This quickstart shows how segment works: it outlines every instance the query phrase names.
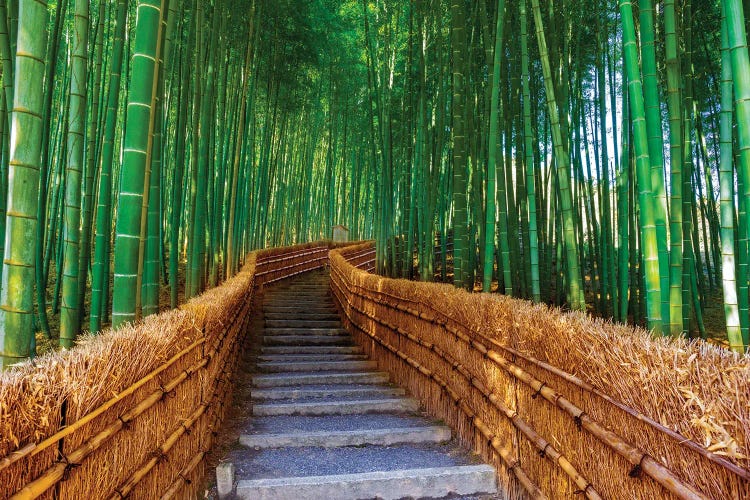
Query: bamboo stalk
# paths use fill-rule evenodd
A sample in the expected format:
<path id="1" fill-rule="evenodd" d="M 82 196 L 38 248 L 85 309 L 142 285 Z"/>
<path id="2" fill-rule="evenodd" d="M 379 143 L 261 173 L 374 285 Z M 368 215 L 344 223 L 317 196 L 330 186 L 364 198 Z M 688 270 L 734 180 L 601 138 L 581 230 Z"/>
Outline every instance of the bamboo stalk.
<path id="1" fill-rule="evenodd" d="M 175 497 L 183 485 L 187 483 L 186 476 L 188 476 L 202 460 L 206 453 L 205 451 L 201 451 L 193 457 L 193 458 L 179 474 L 177 478 L 161 497 L 161 500 L 167 500 Z"/>

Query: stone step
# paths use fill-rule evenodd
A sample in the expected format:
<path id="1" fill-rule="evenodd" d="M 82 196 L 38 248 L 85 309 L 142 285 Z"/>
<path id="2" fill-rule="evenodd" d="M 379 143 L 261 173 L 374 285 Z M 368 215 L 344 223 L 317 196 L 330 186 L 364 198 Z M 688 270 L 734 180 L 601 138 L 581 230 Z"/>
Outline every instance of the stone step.
<path id="1" fill-rule="evenodd" d="M 251 397 L 255 400 L 288 400 L 333 397 L 343 398 L 348 397 L 372 397 L 401 396 L 405 395 L 405 390 L 401 388 L 397 388 L 372 386 L 361 387 L 341 385 L 332 385 L 330 386 L 322 386 L 310 388 L 303 388 L 297 387 L 287 388 L 255 389 L 251 391 Z"/>
<path id="2" fill-rule="evenodd" d="M 332 329 L 341 328 L 341 323 L 338 319 L 334 320 L 321 320 L 299 319 L 291 319 L 275 320 L 265 319 L 265 328 L 284 329 L 307 328 L 324 329 Z"/>
<path id="3" fill-rule="evenodd" d="M 272 293 L 266 293 L 264 296 L 264 302 L 284 301 L 291 302 L 310 302 L 318 300 L 331 300 L 332 298 L 327 288 L 309 288 L 305 289 L 300 289 L 294 292 L 284 291 L 283 290 Z"/>
<path id="4" fill-rule="evenodd" d="M 268 479 L 242 480 L 238 482 L 236 492 L 238 498 L 251 500 L 298 500 L 302 498 L 309 500 L 348 500 L 374 498 L 385 500 L 394 500 L 402 498 L 438 498 L 450 495 L 495 494 L 497 490 L 495 469 L 488 465 L 473 465 L 471 466 L 460 466 L 373 472 L 324 476 L 292 477 Z"/>
<path id="5" fill-rule="evenodd" d="M 331 371 L 362 370 L 371 370 L 377 368 L 377 363 L 373 361 L 299 361 L 295 362 L 262 362 L 257 364 L 258 371 L 268 373 L 297 372 Z"/>
<path id="6" fill-rule="evenodd" d="M 260 388 L 285 387 L 312 384 L 376 384 L 387 383 L 389 378 L 388 374 L 383 372 L 334 373 L 325 373 L 271 374 L 273 375 L 257 375 L 252 377 L 253 385 Z"/>
<path id="7" fill-rule="evenodd" d="M 308 327 L 291 327 L 287 328 L 269 327 L 264 328 L 263 331 L 264 336 L 279 335 L 348 335 L 347 331 L 339 326 L 336 328 L 322 328 L 311 325 Z"/>
<path id="8" fill-rule="evenodd" d="M 327 313 L 309 313 L 304 315 L 305 319 L 316 320 L 339 320 L 339 316 L 334 313 Z M 289 319 L 289 313 L 268 312 L 264 312 L 264 318 L 267 320 L 282 320 Z"/>
<path id="9" fill-rule="evenodd" d="M 388 399 L 366 400 L 356 400 L 325 402 L 297 403 L 274 403 L 253 405 L 253 415 L 258 416 L 289 415 L 338 415 L 392 412 L 414 412 L 418 410 L 420 404 L 415 400 L 408 398 L 390 398 Z"/>
<path id="10" fill-rule="evenodd" d="M 348 335 L 273 335 L 263 337 L 263 344 L 269 346 L 308 346 L 331 345 L 347 345 L 352 343 L 352 338 Z"/>
<path id="11" fill-rule="evenodd" d="M 361 348 L 357 346 L 263 346 L 262 351 L 263 355 L 277 355 L 281 354 L 285 355 L 290 354 L 296 355 L 313 354 L 357 354 L 362 352 Z"/>
<path id="12" fill-rule="evenodd" d="M 289 297 L 291 298 L 276 297 L 264 299 L 264 306 L 279 307 L 289 307 L 312 306 L 333 307 L 334 305 L 333 298 L 329 296 L 320 296 L 322 297 L 303 298 L 305 299 Z"/>
<path id="13" fill-rule="evenodd" d="M 314 306 L 306 305 L 295 306 L 270 304 L 263 306 L 264 313 L 275 313 L 291 315 L 292 314 L 302 314 L 307 315 L 308 313 L 319 314 L 337 314 L 337 309 L 331 304 Z"/>
<path id="14" fill-rule="evenodd" d="M 433 426 L 431 427 L 418 427 L 379 429 L 363 429 L 348 431 L 328 431 L 275 434 L 240 435 L 240 443 L 245 446 L 255 448 L 310 447 L 323 447 L 330 448 L 348 446 L 363 446 L 367 445 L 386 446 L 408 443 L 416 444 L 431 443 L 441 443 L 451 439 L 451 428 L 444 426 Z"/>
<path id="15" fill-rule="evenodd" d="M 261 362 L 300 362 L 323 361 L 344 361 L 365 360 L 368 358 L 363 354 L 327 354 L 287 354 L 265 355 L 261 355 L 257 357 L 257 360 Z"/>

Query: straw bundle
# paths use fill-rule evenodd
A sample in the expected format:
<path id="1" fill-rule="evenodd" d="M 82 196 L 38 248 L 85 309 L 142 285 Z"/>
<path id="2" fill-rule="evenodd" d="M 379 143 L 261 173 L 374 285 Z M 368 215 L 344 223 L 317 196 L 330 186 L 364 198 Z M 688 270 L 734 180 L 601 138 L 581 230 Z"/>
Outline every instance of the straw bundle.
<path id="1" fill-rule="evenodd" d="M 17 492 L 18 498 L 51 497 L 69 498 L 119 496 L 150 498 L 182 496 L 194 491 L 203 472 L 202 459 L 210 449 L 214 433 L 218 430 L 231 397 L 232 381 L 249 319 L 253 289 L 266 281 L 258 276 L 280 279 L 308 267 L 324 265 L 329 246 L 321 243 L 252 253 L 239 274 L 175 310 L 152 316 L 137 324 L 83 338 L 73 350 L 53 353 L 0 374 L 0 469 L 1 499 Z"/>
<path id="2" fill-rule="evenodd" d="M 331 253 L 332 286 L 349 328 L 368 353 L 425 402 L 426 407 L 455 427 L 462 438 L 493 463 L 502 466 L 501 477 L 509 496 L 596 497 L 644 498 L 661 497 L 696 498 L 737 498 L 750 496 L 747 452 L 750 417 L 750 360 L 707 345 L 651 337 L 645 332 L 501 296 L 472 295 L 449 286 L 386 279 L 359 271 L 348 260 L 356 261 L 372 246 L 360 245 Z"/>

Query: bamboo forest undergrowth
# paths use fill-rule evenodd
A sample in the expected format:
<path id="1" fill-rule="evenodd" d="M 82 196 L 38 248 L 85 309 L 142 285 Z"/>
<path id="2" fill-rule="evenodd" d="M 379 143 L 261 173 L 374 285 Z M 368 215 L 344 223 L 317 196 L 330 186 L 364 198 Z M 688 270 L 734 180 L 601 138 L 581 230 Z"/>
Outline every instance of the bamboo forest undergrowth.
<path id="1" fill-rule="evenodd" d="M 330 238 L 335 225 L 346 225 L 351 240 L 375 239 L 378 273 L 410 279 L 444 281 L 471 290 L 505 294 L 647 327 L 656 335 L 700 337 L 743 353 L 750 340 L 750 62 L 747 43 L 747 0 L 519 0 L 307 0 L 0 0 L 0 251 L 4 255 L 0 285 L 0 362 L 4 367 L 54 347 L 72 348 L 80 334 L 130 322 L 178 305 L 235 274 L 250 250 Z"/>

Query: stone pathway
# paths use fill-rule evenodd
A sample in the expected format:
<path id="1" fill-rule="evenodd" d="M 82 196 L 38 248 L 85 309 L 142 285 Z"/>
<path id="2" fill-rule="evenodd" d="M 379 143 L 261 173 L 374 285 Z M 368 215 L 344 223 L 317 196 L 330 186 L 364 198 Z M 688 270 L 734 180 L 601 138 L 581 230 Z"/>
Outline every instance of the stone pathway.
<path id="1" fill-rule="evenodd" d="M 496 476 L 493 468 L 482 463 L 451 441 L 451 430 L 419 413 L 419 402 L 408 397 L 403 390 L 388 383 L 388 374 L 377 370 L 375 362 L 368 360 L 341 326 L 330 293 L 327 273 L 318 271 L 269 287 L 263 297 L 263 323 L 257 339 L 260 346 L 238 384 L 239 388 L 250 386 L 251 411 L 240 425 L 239 445 L 229 451 L 217 469 L 217 490 L 220 498 L 265 499 L 331 499 L 468 498 L 483 499 L 496 498 Z"/>

